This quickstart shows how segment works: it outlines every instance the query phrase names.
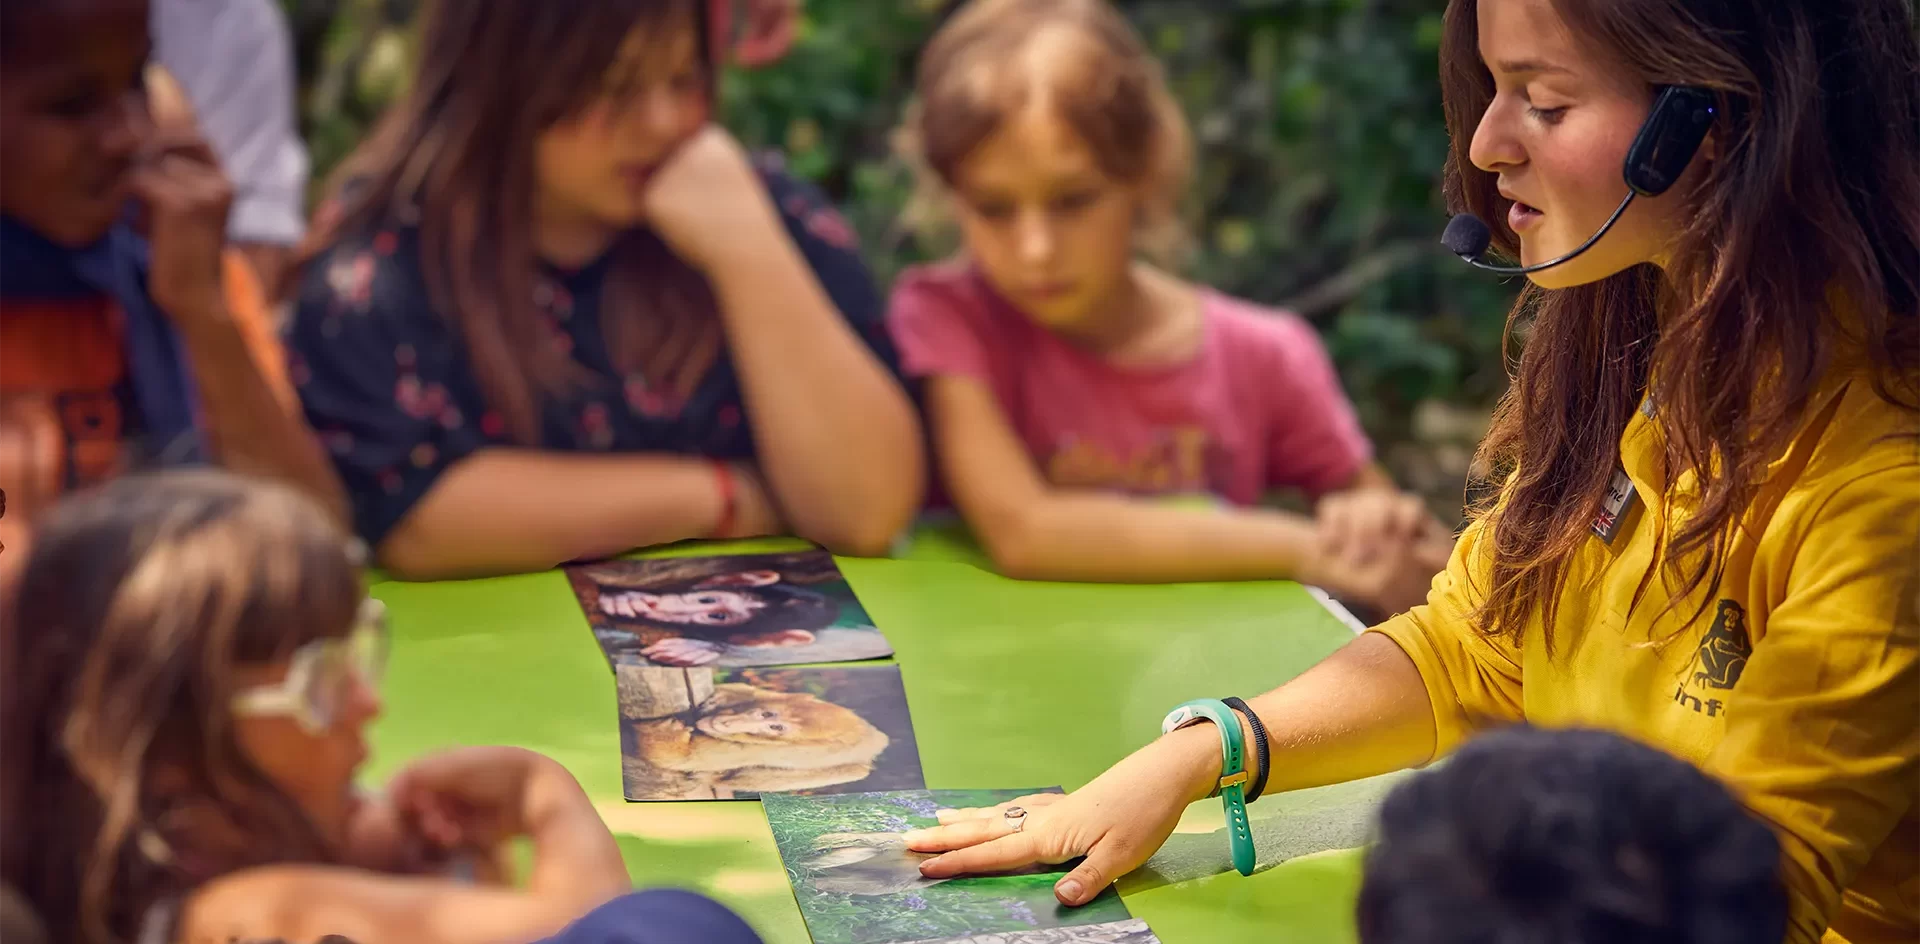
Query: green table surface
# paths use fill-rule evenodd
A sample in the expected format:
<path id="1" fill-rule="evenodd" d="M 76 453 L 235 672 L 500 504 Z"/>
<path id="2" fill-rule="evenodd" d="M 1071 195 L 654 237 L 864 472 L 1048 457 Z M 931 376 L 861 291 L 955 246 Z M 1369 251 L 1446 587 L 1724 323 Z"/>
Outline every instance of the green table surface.
<path id="1" fill-rule="evenodd" d="M 989 573 L 973 546 L 951 526 L 923 526 L 894 558 L 839 561 L 860 600 L 894 646 L 905 684 L 929 788 L 1078 787 L 1155 736 L 1163 713 L 1186 698 L 1257 694 L 1297 674 L 1351 638 L 1351 631 L 1297 584 L 1283 582 L 1160 586 L 1017 583 Z M 512 744 L 542 751 L 566 765 L 584 785 L 618 838 L 637 886 L 693 887 L 735 908 L 772 944 L 809 941 L 759 802 L 631 803 L 624 802 L 613 678 L 562 573 L 548 573 L 470 581 L 407 583 L 376 578 L 371 592 L 387 604 L 394 642 L 370 776 L 376 783 L 422 752 L 458 745 Z M 1385 779 L 1266 798 L 1252 808 L 1262 868 L 1250 878 L 1230 873 L 1218 801 L 1195 804 L 1161 855 L 1120 885 L 1124 901 L 1168 944 L 1353 941 L 1352 908 L 1367 821 Z M 657 555 L 794 549 L 798 542 L 770 541 L 666 549 Z"/>

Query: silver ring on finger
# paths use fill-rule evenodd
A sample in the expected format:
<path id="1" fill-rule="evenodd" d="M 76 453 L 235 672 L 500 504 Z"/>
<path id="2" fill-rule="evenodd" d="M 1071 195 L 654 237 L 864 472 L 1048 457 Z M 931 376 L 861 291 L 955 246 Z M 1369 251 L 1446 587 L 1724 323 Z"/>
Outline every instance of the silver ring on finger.
<path id="1" fill-rule="evenodd" d="M 1018 833 L 1022 831 L 1028 814 L 1024 808 L 1017 806 L 1011 806 L 1002 814 L 1012 833 Z"/>

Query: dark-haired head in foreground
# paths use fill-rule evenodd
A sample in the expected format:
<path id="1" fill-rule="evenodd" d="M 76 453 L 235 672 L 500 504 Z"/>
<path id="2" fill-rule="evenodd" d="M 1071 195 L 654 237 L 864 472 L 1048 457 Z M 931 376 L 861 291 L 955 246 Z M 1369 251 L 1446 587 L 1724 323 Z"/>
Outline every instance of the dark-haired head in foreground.
<path id="1" fill-rule="evenodd" d="M 1779 942 L 1786 933 L 1786 897 L 1778 871 L 1781 851 L 1771 831 L 1747 812 L 1724 786 L 1683 760 L 1608 732 L 1518 727 L 1484 736 L 1460 750 L 1446 765 L 1420 774 L 1394 790 L 1383 805 L 1377 843 L 1368 855 L 1358 909 L 1359 936 L 1363 944 L 1746 944 Z"/>

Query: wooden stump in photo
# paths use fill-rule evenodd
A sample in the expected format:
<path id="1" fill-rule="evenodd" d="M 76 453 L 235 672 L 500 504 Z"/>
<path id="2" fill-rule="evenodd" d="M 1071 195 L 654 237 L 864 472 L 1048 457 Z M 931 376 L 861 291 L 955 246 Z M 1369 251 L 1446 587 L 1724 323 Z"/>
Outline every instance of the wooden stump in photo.
<path id="1" fill-rule="evenodd" d="M 706 668 L 679 668 L 629 664 L 615 665 L 615 671 L 621 716 L 632 721 L 668 717 L 688 712 L 711 697 L 714 691 L 713 670 Z"/>

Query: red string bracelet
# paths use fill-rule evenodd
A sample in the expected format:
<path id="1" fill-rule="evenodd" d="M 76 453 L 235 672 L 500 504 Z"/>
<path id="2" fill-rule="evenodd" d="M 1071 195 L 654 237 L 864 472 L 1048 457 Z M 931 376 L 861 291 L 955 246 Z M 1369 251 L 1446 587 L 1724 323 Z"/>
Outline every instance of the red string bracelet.
<path id="1" fill-rule="evenodd" d="M 737 486 L 732 470 L 726 462 L 713 459 L 712 464 L 722 505 L 720 516 L 709 537 L 713 539 L 723 539 L 729 537 L 734 528 L 737 511 Z"/>

